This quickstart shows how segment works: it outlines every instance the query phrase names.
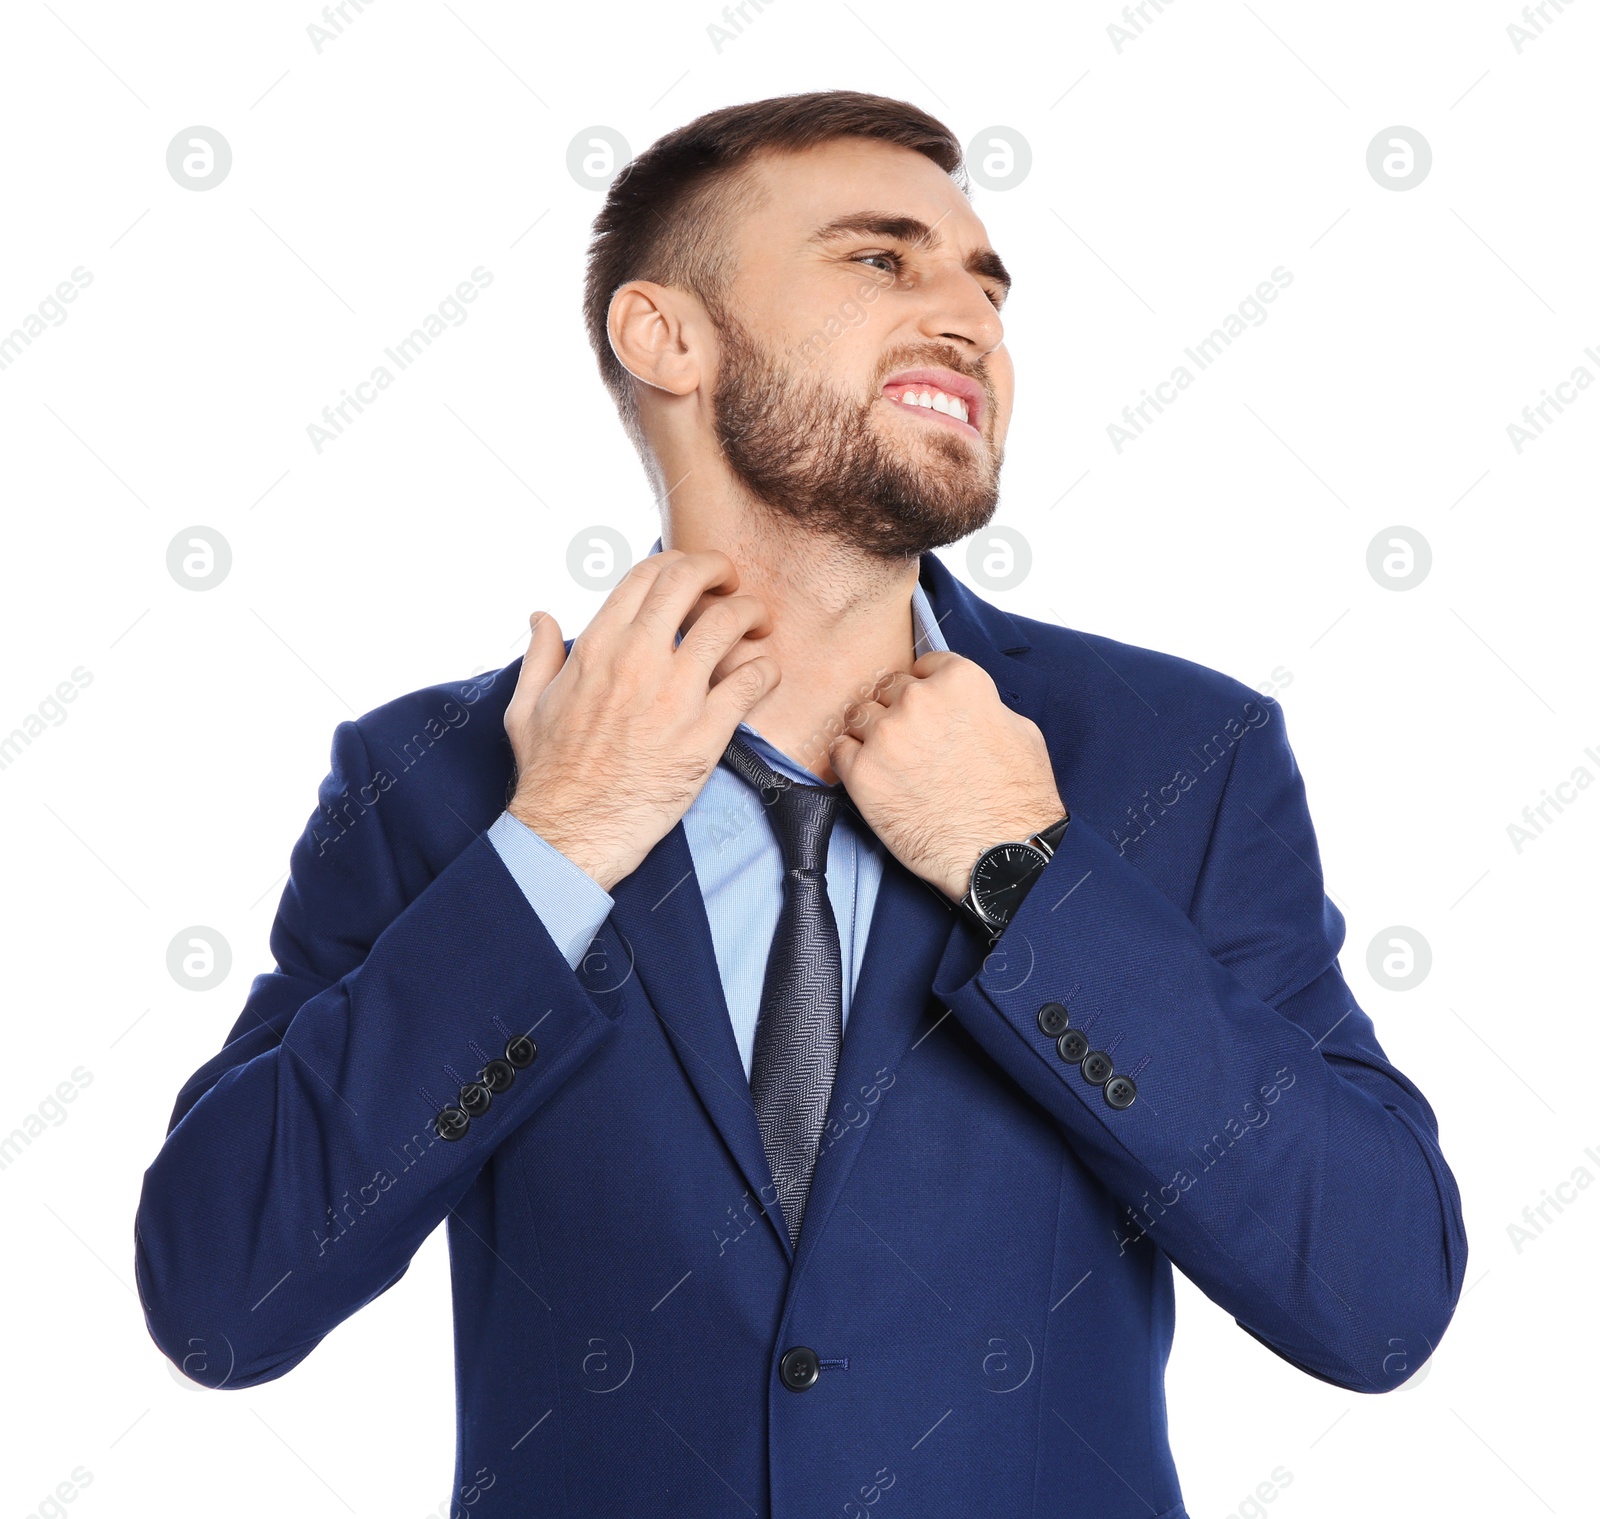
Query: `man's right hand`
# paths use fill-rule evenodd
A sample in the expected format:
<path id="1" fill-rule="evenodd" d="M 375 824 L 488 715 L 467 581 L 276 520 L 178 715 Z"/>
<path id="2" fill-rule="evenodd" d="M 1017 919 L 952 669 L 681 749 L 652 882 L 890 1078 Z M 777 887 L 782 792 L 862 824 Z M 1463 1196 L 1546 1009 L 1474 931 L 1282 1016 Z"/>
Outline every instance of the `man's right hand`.
<path id="1" fill-rule="evenodd" d="M 745 639 L 770 633 L 765 606 L 753 596 L 737 594 L 738 573 L 731 559 L 719 551 L 663 550 L 639 562 L 621 580 L 567 654 L 555 617 L 537 612 L 530 617 L 530 642 L 504 722 L 517 762 L 517 785 L 508 810 L 607 889 L 632 871 L 688 810 L 745 714 L 781 679 L 774 657 L 741 653 Z M 673 636 L 688 626 L 675 650 Z"/>

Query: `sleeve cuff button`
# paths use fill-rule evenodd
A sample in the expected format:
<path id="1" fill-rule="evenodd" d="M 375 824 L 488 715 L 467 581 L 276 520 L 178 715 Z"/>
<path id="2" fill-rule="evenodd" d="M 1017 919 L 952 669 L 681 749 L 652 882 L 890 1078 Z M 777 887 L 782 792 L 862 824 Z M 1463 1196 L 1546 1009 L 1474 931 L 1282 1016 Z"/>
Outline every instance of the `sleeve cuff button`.
<path id="1" fill-rule="evenodd" d="M 1062 1060 L 1070 1064 L 1076 1064 L 1082 1061 L 1089 1052 L 1089 1044 L 1087 1036 L 1080 1030 L 1069 1028 L 1066 1032 L 1062 1033 L 1056 1043 L 1058 1054 Z"/>
<path id="2" fill-rule="evenodd" d="M 465 1136 L 470 1124 L 469 1116 L 460 1108 L 452 1105 L 442 1109 L 435 1119 L 434 1128 L 437 1135 L 441 1140 L 450 1141 L 458 1140 Z"/>
<path id="3" fill-rule="evenodd" d="M 1132 1104 L 1136 1096 L 1136 1086 L 1128 1076 L 1115 1075 L 1105 1084 L 1104 1093 L 1107 1103 L 1115 1109 L 1125 1109 Z"/>
<path id="4" fill-rule="evenodd" d="M 1037 1023 L 1041 1032 L 1053 1039 L 1057 1037 L 1070 1026 L 1068 1009 L 1061 1002 L 1049 1001 L 1040 1006 L 1037 1016 Z"/>
<path id="5" fill-rule="evenodd" d="M 531 1038 L 525 1035 L 519 1035 L 509 1040 L 505 1049 L 505 1059 L 517 1070 L 525 1068 L 533 1062 L 537 1053 L 537 1046 Z"/>

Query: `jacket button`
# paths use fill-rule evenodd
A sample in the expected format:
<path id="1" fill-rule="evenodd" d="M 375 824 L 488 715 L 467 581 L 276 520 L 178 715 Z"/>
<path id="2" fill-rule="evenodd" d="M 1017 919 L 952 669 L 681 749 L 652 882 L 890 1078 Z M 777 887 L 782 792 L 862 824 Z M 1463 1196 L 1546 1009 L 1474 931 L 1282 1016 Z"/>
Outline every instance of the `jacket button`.
<path id="1" fill-rule="evenodd" d="M 1109 1105 L 1116 1109 L 1125 1109 L 1135 1101 L 1136 1089 L 1134 1082 L 1128 1076 L 1116 1075 L 1105 1085 L 1104 1094 Z"/>
<path id="2" fill-rule="evenodd" d="M 439 1138 L 446 1141 L 460 1140 L 467 1132 L 470 1122 L 468 1115 L 460 1108 L 452 1105 L 444 1107 L 437 1116 L 434 1125 L 435 1131 Z"/>
<path id="3" fill-rule="evenodd" d="M 490 1060 L 478 1074 L 478 1081 L 489 1089 L 491 1093 L 498 1095 L 509 1089 L 515 1079 L 515 1069 L 504 1059 L 496 1058 Z"/>
<path id="4" fill-rule="evenodd" d="M 526 1035 L 519 1035 L 509 1039 L 505 1049 L 505 1058 L 516 1070 L 524 1069 L 533 1062 L 537 1053 L 537 1047 L 534 1041 Z"/>
<path id="5" fill-rule="evenodd" d="M 475 1082 L 463 1086 L 460 1091 L 459 1106 L 471 1117 L 478 1117 L 488 1110 L 492 1100 L 492 1095 L 487 1085 Z"/>
<path id="6" fill-rule="evenodd" d="M 819 1376 L 819 1360 L 815 1351 L 807 1347 L 802 1346 L 791 1348 L 780 1359 L 779 1372 L 781 1381 L 789 1390 L 802 1391 L 814 1386 Z"/>
<path id="7" fill-rule="evenodd" d="M 1080 1063 L 1089 1051 L 1089 1042 L 1087 1037 L 1081 1030 L 1069 1029 L 1057 1039 L 1057 1048 L 1060 1058 L 1067 1063 L 1074 1064 Z"/>
<path id="8" fill-rule="evenodd" d="M 1095 1085 L 1103 1086 L 1113 1074 L 1113 1063 L 1109 1055 L 1101 1051 L 1090 1051 L 1082 1060 L 1080 1068 L 1085 1079 Z"/>
<path id="9" fill-rule="evenodd" d="M 1056 1038 L 1069 1027 L 1069 1010 L 1061 1003 L 1052 1001 L 1044 1004 L 1040 1007 L 1037 1017 L 1038 1026 L 1041 1032 L 1052 1039 Z"/>

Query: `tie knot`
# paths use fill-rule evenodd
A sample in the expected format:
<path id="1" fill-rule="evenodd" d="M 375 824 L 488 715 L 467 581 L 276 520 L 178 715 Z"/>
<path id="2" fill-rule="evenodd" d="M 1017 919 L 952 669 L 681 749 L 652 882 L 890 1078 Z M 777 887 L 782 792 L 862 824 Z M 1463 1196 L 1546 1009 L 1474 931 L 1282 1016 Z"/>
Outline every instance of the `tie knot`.
<path id="1" fill-rule="evenodd" d="M 804 785 L 774 770 L 741 741 L 734 738 L 723 755 L 725 763 L 759 792 L 782 852 L 785 872 L 825 873 L 829 840 L 840 800 L 840 788 Z"/>

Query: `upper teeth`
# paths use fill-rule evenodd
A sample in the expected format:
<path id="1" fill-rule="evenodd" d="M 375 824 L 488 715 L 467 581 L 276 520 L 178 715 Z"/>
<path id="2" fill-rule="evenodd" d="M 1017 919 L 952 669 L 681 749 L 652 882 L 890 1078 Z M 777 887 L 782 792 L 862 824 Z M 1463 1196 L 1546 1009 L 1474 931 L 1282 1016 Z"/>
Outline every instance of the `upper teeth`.
<path id="1" fill-rule="evenodd" d="M 920 390 L 909 389 L 901 393 L 899 399 L 905 404 L 929 408 L 954 417 L 964 422 L 969 420 L 967 404 L 959 398 L 932 387 Z"/>

